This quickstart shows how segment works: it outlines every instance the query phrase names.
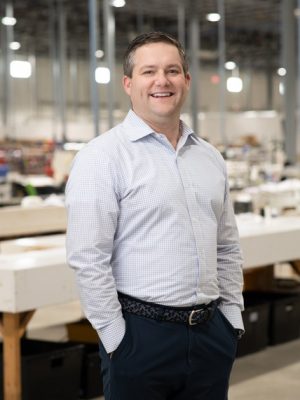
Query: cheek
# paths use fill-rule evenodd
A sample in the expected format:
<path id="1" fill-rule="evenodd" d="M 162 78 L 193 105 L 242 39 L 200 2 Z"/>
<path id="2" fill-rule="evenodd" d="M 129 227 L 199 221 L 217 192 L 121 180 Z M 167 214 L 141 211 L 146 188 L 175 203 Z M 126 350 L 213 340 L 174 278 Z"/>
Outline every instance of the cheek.
<path id="1" fill-rule="evenodd" d="M 137 98 L 147 97 L 147 89 L 144 87 L 142 86 L 138 86 L 140 87 L 136 87 L 134 91 L 132 91 L 132 95 L 136 97 Z"/>

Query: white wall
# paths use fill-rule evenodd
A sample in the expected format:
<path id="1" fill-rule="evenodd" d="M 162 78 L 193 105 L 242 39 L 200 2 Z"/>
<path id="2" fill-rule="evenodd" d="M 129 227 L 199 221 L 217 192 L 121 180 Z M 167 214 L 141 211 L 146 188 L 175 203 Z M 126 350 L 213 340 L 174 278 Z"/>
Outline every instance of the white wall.
<path id="1" fill-rule="evenodd" d="M 52 63 L 46 58 L 36 59 L 36 78 L 24 79 L 12 79 L 13 101 L 11 112 L 11 123 L 7 130 L 0 124 L 0 138 L 6 136 L 21 139 L 52 139 L 61 140 L 61 127 L 59 118 L 53 106 L 53 92 Z M 93 120 L 90 109 L 89 65 L 85 60 L 77 63 L 78 74 L 76 84 L 77 95 L 74 102 L 74 83 L 71 79 L 70 72 L 70 62 L 67 63 L 65 74 L 67 109 L 67 136 L 69 140 L 88 140 L 93 137 Z M 211 76 L 218 72 L 213 69 L 201 69 L 198 79 L 192 78 L 192 84 L 196 84 L 199 92 L 200 104 L 199 111 L 206 113 L 200 115 L 200 130 L 199 134 L 210 138 L 214 141 L 218 141 L 219 135 L 219 85 L 211 84 Z M 262 72 L 249 73 L 249 71 L 241 71 L 241 76 L 244 80 L 245 88 L 241 93 L 226 93 L 226 106 L 229 111 L 241 112 L 245 110 L 265 110 L 267 106 L 267 83 L 266 74 Z M 274 134 L 276 137 L 281 134 L 280 119 L 277 114 L 272 117 L 252 117 L 251 121 L 243 114 L 229 113 L 226 118 L 226 129 L 228 140 L 241 134 L 256 134 L 267 139 Z M 126 113 L 130 105 L 129 100 L 121 87 L 122 71 L 121 65 L 117 65 L 115 80 L 115 105 L 117 110 L 116 115 L 116 122 L 120 121 Z M 104 132 L 108 128 L 106 114 L 106 85 L 99 85 L 100 109 L 100 131 Z M 281 111 L 281 97 L 278 92 L 278 77 L 273 78 L 273 105 L 277 111 Z M 188 97 L 183 113 L 189 113 L 190 105 L 190 100 Z M 33 92 L 36 83 L 36 96 Z"/>

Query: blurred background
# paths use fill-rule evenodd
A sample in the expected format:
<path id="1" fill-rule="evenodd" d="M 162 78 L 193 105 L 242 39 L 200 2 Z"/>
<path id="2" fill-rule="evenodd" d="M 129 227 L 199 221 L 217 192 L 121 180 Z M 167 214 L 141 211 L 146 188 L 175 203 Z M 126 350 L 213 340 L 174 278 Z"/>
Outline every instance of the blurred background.
<path id="1" fill-rule="evenodd" d="M 90 139 L 102 134 L 124 118 L 131 105 L 121 86 L 123 55 L 129 42 L 138 34 L 155 30 L 170 33 L 181 41 L 187 52 L 192 78 L 191 88 L 181 118 L 190 125 L 198 135 L 217 147 L 226 160 L 230 189 L 244 256 L 245 304 L 244 319 L 247 333 L 240 343 L 230 389 L 230 400 L 295 400 L 299 398 L 300 346 L 300 0 L 1 0 L 0 5 L 0 331 L 4 344 L 14 338 L 10 353 L 3 354 L 0 345 L 0 399 L 10 400 L 64 400 L 82 398 L 100 398 L 102 391 L 99 375 L 98 337 L 84 318 L 80 305 L 72 271 L 66 266 L 65 255 L 66 212 L 64 206 L 64 190 L 74 156 Z"/>

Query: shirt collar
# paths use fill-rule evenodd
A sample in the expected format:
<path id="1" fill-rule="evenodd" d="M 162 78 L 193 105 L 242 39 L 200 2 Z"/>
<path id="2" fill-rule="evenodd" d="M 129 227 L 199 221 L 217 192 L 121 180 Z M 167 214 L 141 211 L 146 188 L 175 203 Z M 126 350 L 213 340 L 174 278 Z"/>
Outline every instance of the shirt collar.
<path id="1" fill-rule="evenodd" d="M 153 129 L 149 126 L 139 117 L 137 115 L 133 110 L 130 110 L 124 120 L 123 123 L 126 129 L 126 133 L 130 140 L 132 141 L 136 141 L 153 133 L 154 133 Z"/>
<path id="2" fill-rule="evenodd" d="M 129 110 L 129 111 L 123 122 L 124 127 L 125 126 L 127 135 L 131 141 L 136 141 L 149 135 L 155 133 L 151 127 L 144 122 L 133 110 Z M 181 119 L 180 121 L 182 128 L 182 136 L 185 137 L 191 136 L 194 140 L 194 141 L 198 143 L 197 137 L 191 128 L 185 124 Z"/>

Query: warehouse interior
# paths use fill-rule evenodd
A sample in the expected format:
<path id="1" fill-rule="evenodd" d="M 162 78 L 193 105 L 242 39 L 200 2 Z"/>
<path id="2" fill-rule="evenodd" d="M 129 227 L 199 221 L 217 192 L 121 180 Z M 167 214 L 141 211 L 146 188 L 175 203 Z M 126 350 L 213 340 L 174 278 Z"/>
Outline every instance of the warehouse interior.
<path id="1" fill-rule="evenodd" d="M 130 108 L 130 102 L 121 85 L 123 56 L 129 42 L 141 32 L 164 31 L 179 39 L 185 48 L 189 61 L 192 83 L 181 118 L 200 136 L 216 147 L 225 158 L 230 188 L 244 259 L 244 287 L 245 309 L 243 315 L 246 332 L 240 342 L 229 389 L 229 400 L 298 400 L 300 391 L 300 49 L 300 0 L 294 0 L 118 0 L 3 0 L 0 5 L 0 321 L 0 399 L 9 400 L 33 399 L 46 400 L 104 399 L 100 376 L 100 360 L 98 354 L 98 337 L 85 318 L 81 308 L 73 272 L 66 263 L 65 238 L 67 219 L 64 203 L 64 191 L 74 156 L 89 141 L 122 121 Z"/>

